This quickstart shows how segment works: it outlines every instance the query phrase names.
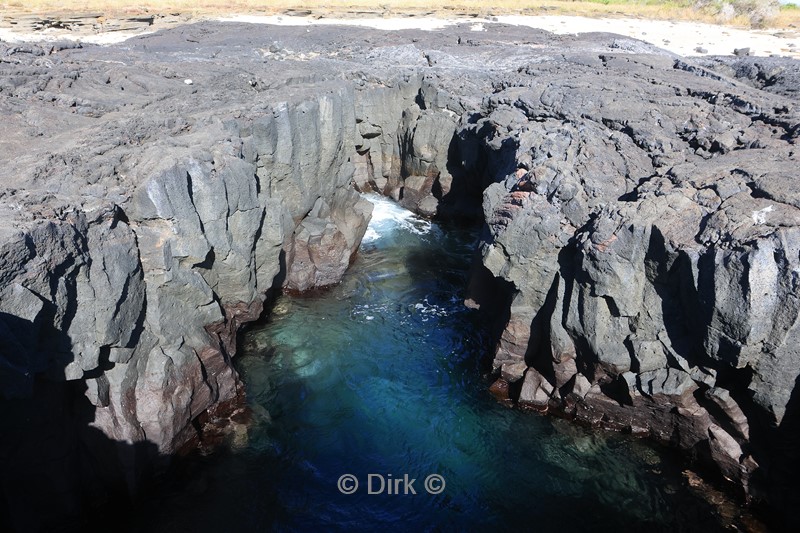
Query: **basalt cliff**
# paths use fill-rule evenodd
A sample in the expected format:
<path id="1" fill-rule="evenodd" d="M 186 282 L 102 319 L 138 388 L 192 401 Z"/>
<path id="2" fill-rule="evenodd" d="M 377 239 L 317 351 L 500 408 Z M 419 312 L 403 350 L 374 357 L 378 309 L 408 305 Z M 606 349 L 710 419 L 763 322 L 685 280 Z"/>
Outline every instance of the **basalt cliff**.
<path id="1" fill-rule="evenodd" d="M 118 492 L 131 494 L 159 460 L 200 443 L 242 407 L 242 387 L 232 363 L 239 326 L 260 316 L 271 291 L 303 291 L 336 283 L 348 266 L 370 219 L 371 206 L 356 191 L 377 191 L 426 216 L 483 222 L 467 304 L 479 308 L 496 330 L 492 391 L 503 400 L 589 424 L 649 436 L 678 447 L 755 498 L 782 509 L 797 501 L 798 431 L 800 208 L 797 191 L 800 65 L 792 60 L 745 58 L 684 59 L 635 40 L 604 34 L 560 37 L 534 30 L 489 25 L 484 32 L 460 26 L 437 32 L 392 32 L 340 27 L 295 28 L 202 22 L 104 47 L 68 44 L 0 44 L 0 184 L 0 399 L 3 506 L 10 528 L 36 529 L 81 516 L 86 506 Z"/>

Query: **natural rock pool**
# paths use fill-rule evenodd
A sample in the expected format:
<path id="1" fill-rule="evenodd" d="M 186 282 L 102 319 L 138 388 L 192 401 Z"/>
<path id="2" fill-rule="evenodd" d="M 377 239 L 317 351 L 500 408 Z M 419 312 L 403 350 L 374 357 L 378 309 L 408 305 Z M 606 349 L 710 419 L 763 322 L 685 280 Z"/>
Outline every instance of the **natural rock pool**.
<path id="1" fill-rule="evenodd" d="M 377 207 L 358 257 L 340 285 L 312 296 L 278 298 L 267 323 L 251 329 L 243 339 L 244 354 L 238 362 L 254 417 L 245 433 L 243 427 L 229 448 L 202 460 L 202 465 L 139 513 L 145 529 L 166 531 L 373 530 L 399 523 L 412 530 L 473 530 L 490 526 L 541 531 L 632 531 L 721 530 L 720 510 L 689 489 L 677 462 L 645 442 L 628 436 L 584 430 L 569 423 L 505 407 L 490 397 L 480 363 L 489 346 L 475 311 L 463 306 L 463 292 L 476 237 L 476 230 L 441 226 L 418 218 L 384 198 L 370 197 Z M 386 485 L 381 494 L 370 494 L 369 474 L 380 474 L 386 480 L 411 476 L 416 494 L 390 494 Z M 353 474 L 361 483 L 354 495 L 341 494 L 336 485 L 342 474 Z M 427 494 L 423 481 L 430 474 L 440 474 L 447 484 L 440 495 Z M 378 492 L 382 484 L 373 476 L 372 492 Z"/>
<path id="2" fill-rule="evenodd" d="M 562 414 L 581 425 L 628 432 L 667 444 L 711 480 L 724 477 L 778 526 L 797 532 L 800 501 L 800 197 L 797 193 L 800 63 L 783 57 L 677 57 L 648 43 L 609 34 L 562 35 L 499 24 L 390 32 L 343 26 L 298 28 L 206 21 L 142 36 L 108 47 L 74 43 L 0 43 L 0 161 L 0 481 L 0 531 L 85 531 L 85 519 L 106 531 L 115 516 L 101 514 L 136 501 L 140 531 L 380 528 L 400 514 L 410 528 L 466 529 L 493 526 L 548 530 L 712 530 L 739 519 L 739 509 L 652 448 L 623 435 L 583 431 L 496 403 L 486 389 L 516 405 Z M 343 276 L 364 236 L 371 207 L 354 189 L 378 192 L 425 216 L 480 218 L 480 235 L 381 210 L 352 271 Z M 415 478 L 417 495 L 368 495 L 368 474 Z M 282 289 L 307 295 L 270 302 L 269 322 L 237 333 L 263 316 L 266 296 Z M 226 420 L 237 425 L 229 447 L 208 454 Z M 436 473 L 447 481 L 441 495 L 422 494 L 424 477 Z M 355 495 L 341 495 L 335 485 L 344 473 L 362 483 Z M 461 306 L 467 295 L 482 315 Z M 199 451 L 200 461 L 183 460 L 189 450 Z"/>

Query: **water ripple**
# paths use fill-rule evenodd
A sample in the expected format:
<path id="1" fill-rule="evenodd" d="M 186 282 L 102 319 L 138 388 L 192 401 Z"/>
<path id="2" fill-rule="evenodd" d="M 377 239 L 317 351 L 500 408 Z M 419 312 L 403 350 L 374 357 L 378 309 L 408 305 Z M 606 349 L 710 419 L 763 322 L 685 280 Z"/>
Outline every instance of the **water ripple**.
<path id="1" fill-rule="evenodd" d="M 254 415 L 246 448 L 234 459 L 240 467 L 229 470 L 232 458 L 220 462 L 218 484 L 209 483 L 208 496 L 187 522 L 207 526 L 200 518 L 215 509 L 229 518 L 228 529 L 289 531 L 331 529 L 367 531 L 398 526 L 412 530 L 532 529 L 543 531 L 693 530 L 692 523 L 676 523 L 675 506 L 694 505 L 700 515 L 708 510 L 677 487 L 678 470 L 645 443 L 615 436 L 589 433 L 573 425 L 505 408 L 492 400 L 478 368 L 486 349 L 486 333 L 472 310 L 461 305 L 476 232 L 457 228 L 442 229 L 378 197 L 368 235 L 357 259 L 341 284 L 323 294 L 304 298 L 280 297 L 266 326 L 250 331 L 243 341 L 244 356 L 238 362 Z M 368 495 L 365 486 L 369 474 L 416 477 L 417 495 Z M 349 472 L 363 483 L 356 495 L 344 496 L 335 488 L 339 477 Z M 428 474 L 441 474 L 446 480 L 446 491 L 437 495 L 425 494 L 421 484 Z M 700 526 L 705 531 L 715 530 L 707 521 Z"/>

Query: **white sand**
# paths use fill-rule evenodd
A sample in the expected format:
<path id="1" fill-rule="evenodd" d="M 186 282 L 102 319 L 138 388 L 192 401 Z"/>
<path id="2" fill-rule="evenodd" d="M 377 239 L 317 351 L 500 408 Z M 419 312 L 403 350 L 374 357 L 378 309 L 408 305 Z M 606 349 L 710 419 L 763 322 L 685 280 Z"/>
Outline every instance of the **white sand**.
<path id="1" fill-rule="evenodd" d="M 800 34 L 776 31 L 740 29 L 701 23 L 661 21 L 633 19 L 600 19 L 572 16 L 498 16 L 496 22 L 542 29 L 559 34 L 571 34 L 591 32 L 609 32 L 639 39 L 684 56 L 702 55 L 696 48 L 705 48 L 707 54 L 730 55 L 735 48 L 751 48 L 751 55 L 766 56 L 777 54 L 800 59 Z M 339 19 L 335 18 L 319 19 L 311 17 L 259 16 L 240 15 L 219 19 L 229 21 L 284 25 L 309 26 L 328 24 L 339 24 L 371 27 L 386 30 L 415 29 L 432 30 L 459 23 L 471 24 L 474 31 L 479 31 L 491 21 L 471 19 L 446 19 L 418 17 Z"/>
<path id="2" fill-rule="evenodd" d="M 369 27 L 384 30 L 397 30 L 410 29 L 433 30 L 440 29 L 458 22 L 458 19 L 447 19 L 428 17 L 351 18 L 327 18 L 284 16 L 236 15 L 217 19 L 221 21 L 240 22 L 289 26 L 340 25 Z"/>
<path id="3" fill-rule="evenodd" d="M 560 34 L 594 32 L 606 32 L 619 34 L 639 39 L 684 56 L 703 55 L 695 50 L 700 46 L 713 55 L 731 55 L 735 48 L 750 48 L 751 55 L 764 56 L 776 54 L 800 59 L 800 35 L 796 31 L 793 36 L 787 32 L 781 32 L 777 30 L 760 30 L 740 29 L 703 23 L 662 21 L 631 19 L 595 19 L 582 17 L 548 16 L 533 17 L 527 16 L 497 16 L 499 22 L 539 28 Z"/>
<path id="4" fill-rule="evenodd" d="M 775 54 L 800 59 L 800 33 L 775 30 L 760 30 L 740 29 L 701 23 L 661 21 L 633 19 L 599 19 L 571 16 L 498 16 L 495 20 L 502 23 L 543 29 L 559 34 L 570 34 L 601 31 L 618 34 L 639 39 L 684 56 L 705 55 L 696 49 L 705 48 L 707 54 L 730 55 L 735 48 L 750 48 L 751 55 L 764 56 Z M 424 17 L 364 18 L 328 18 L 276 16 L 235 15 L 215 20 L 294 26 L 307 26 L 310 32 L 312 26 L 334 24 L 370 27 L 383 30 L 419 29 L 433 30 L 460 23 L 471 24 L 473 31 L 480 31 L 492 21 L 475 19 L 448 19 Z M 10 29 L 0 28 L 0 39 L 11 42 L 30 41 L 50 41 L 62 39 L 78 40 L 86 43 L 107 44 L 120 42 L 130 37 L 153 31 L 137 32 L 109 32 L 86 35 L 74 34 L 66 30 L 50 29 L 35 33 L 18 33 Z"/>
<path id="5" fill-rule="evenodd" d="M 36 32 L 20 32 L 7 28 L 0 28 L 0 40 L 10 43 L 35 42 L 52 42 L 65 40 L 104 45 L 122 42 L 132 37 L 148 33 L 152 33 L 157 30 L 136 32 L 115 31 L 111 32 L 101 32 L 94 34 L 89 34 L 73 33 L 68 30 L 58 29 L 48 29 Z"/>

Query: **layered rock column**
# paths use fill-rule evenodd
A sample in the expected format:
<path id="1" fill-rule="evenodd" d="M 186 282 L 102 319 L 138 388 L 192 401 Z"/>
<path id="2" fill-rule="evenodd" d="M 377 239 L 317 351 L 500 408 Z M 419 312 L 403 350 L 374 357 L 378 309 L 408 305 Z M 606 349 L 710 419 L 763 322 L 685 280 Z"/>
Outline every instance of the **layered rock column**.
<path id="1" fill-rule="evenodd" d="M 354 28 L 318 28 L 314 33 L 285 28 L 202 23 L 136 39 L 115 47 L 0 45 L 3 178 L 0 207 L 0 386 L 6 399 L 0 405 L 9 428 L 0 444 L 5 465 L 20 465 L 33 456 L 59 494 L 95 485 L 75 481 L 124 471 L 129 488 L 152 458 L 194 443 L 203 425 L 235 407 L 242 390 L 231 363 L 238 326 L 260 315 L 265 295 L 274 286 L 300 291 L 338 281 L 363 235 L 370 209 L 350 187 L 381 192 L 430 217 L 478 217 L 485 222 L 470 300 L 496 326 L 495 391 L 518 404 L 571 416 L 584 423 L 654 436 L 706 458 L 757 496 L 761 487 L 772 487 L 771 501 L 780 505 L 798 469 L 796 383 L 800 366 L 796 347 L 798 246 L 797 143 L 800 123 L 796 106 L 795 62 L 704 59 L 705 68 L 638 41 L 609 35 L 555 36 L 531 29 L 487 26 L 482 33 L 459 27 L 443 32 L 378 32 Z M 3 487 L 27 487 L 25 469 L 7 469 Z M 25 444 L 54 442 L 43 452 Z"/>
<path id="2" fill-rule="evenodd" d="M 43 205 L 53 209 L 54 202 L 30 193 L 18 199 L 21 209 L 5 204 L 2 257 L 3 362 L 3 393 L 12 399 L 4 407 L 41 405 L 44 411 L 60 382 L 74 382 L 75 421 L 65 418 L 65 443 L 92 446 L 99 478 L 124 479 L 129 491 L 135 491 L 140 477 L 160 457 L 167 457 L 203 438 L 203 426 L 242 408 L 243 389 L 231 360 L 236 351 L 236 335 L 241 325 L 260 317 L 268 291 L 285 287 L 300 291 L 337 283 L 349 264 L 365 231 L 373 207 L 351 187 L 355 140 L 354 89 L 342 85 L 330 93 L 269 107 L 270 112 L 206 126 L 197 134 L 178 143 L 156 142 L 140 151 L 130 169 L 136 188 L 118 203 L 89 199 L 65 199 L 51 212 L 37 212 Z M 32 459 L 16 445 L 37 432 L 35 421 L 45 415 L 31 406 L 28 421 L 7 435 L 8 451 L 21 466 Z M 57 476 L 58 482 L 76 498 L 96 481 L 88 471 Z M 78 461 L 66 448 L 64 462 Z M 87 433 L 86 437 L 70 437 L 75 431 Z M 30 494 L 19 492 L 29 506 Z"/>
<path id="3" fill-rule="evenodd" d="M 604 58 L 605 66 L 621 76 L 613 87 L 578 68 L 567 78 L 540 77 L 528 87 L 507 89 L 491 97 L 473 131 L 492 128 L 483 145 L 492 153 L 499 146 L 514 146 L 516 169 L 485 190 L 483 202 L 488 231 L 481 245 L 483 265 L 507 292 L 511 307 L 492 363 L 500 381 L 492 388 L 500 395 L 541 411 L 551 410 L 590 425 L 650 435 L 708 460 L 723 474 L 757 495 L 783 477 L 782 470 L 795 459 L 781 454 L 792 441 L 793 398 L 800 362 L 795 336 L 798 322 L 797 281 L 800 210 L 792 191 L 798 163 L 795 148 L 798 117 L 793 102 L 740 87 L 735 98 L 724 93 L 728 82 L 694 70 L 686 77 L 686 64 L 675 62 L 669 83 L 655 83 L 638 74 L 667 60 L 651 57 Z M 683 92 L 672 89 L 680 82 Z"/>

